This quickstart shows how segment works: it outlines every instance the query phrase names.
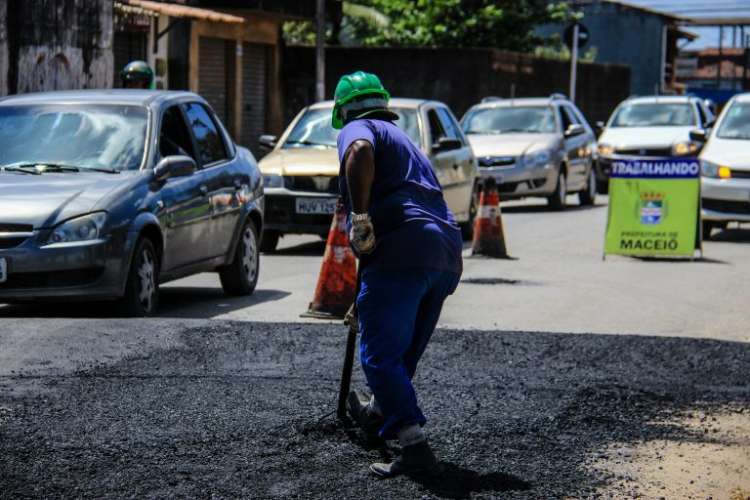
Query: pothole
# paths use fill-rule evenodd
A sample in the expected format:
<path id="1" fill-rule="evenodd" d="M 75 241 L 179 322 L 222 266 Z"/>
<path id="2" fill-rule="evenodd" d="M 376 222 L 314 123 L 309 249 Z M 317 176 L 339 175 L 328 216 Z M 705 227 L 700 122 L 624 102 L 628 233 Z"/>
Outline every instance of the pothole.
<path id="1" fill-rule="evenodd" d="M 514 279 L 498 278 L 487 277 L 487 278 L 478 278 L 466 278 L 461 280 L 462 283 L 482 285 L 515 285 L 521 283 L 521 280 Z"/>

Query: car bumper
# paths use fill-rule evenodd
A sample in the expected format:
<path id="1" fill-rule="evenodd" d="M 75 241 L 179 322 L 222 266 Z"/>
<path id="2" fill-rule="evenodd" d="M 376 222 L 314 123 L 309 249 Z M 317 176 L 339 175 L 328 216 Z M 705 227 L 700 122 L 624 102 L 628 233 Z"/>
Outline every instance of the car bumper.
<path id="1" fill-rule="evenodd" d="M 37 237 L 33 237 L 16 247 L 0 250 L 0 257 L 7 261 L 7 281 L 0 284 L 0 302 L 4 302 L 49 299 L 113 299 L 121 296 L 123 289 L 123 264 L 127 259 L 125 251 L 125 238 L 110 237 L 90 242 L 52 246 L 39 246 Z"/>
<path id="2" fill-rule="evenodd" d="M 315 214 L 304 214 L 296 212 L 296 202 L 297 198 L 336 200 L 339 196 L 335 194 L 325 193 L 293 191 L 283 188 L 265 189 L 265 204 L 264 229 L 283 233 L 304 234 L 313 234 L 326 235 L 330 229 L 333 213 Z"/>
<path id="3" fill-rule="evenodd" d="M 552 164 L 540 167 L 530 168 L 515 165 L 504 167 L 481 167 L 479 171 L 480 179 L 493 178 L 497 183 L 501 198 L 506 199 L 520 198 L 527 196 L 547 196 L 554 191 L 556 184 L 557 171 Z"/>
<path id="4" fill-rule="evenodd" d="M 701 182 L 702 214 L 703 220 L 726 222 L 736 221 L 745 222 L 750 222 L 750 179 L 715 179 L 702 177 Z"/>

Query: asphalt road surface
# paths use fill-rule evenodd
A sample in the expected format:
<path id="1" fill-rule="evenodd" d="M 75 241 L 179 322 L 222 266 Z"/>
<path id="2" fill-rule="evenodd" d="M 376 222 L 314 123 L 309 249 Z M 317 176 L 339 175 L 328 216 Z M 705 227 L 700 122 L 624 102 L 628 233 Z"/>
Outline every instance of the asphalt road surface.
<path id="1" fill-rule="evenodd" d="M 368 463 L 398 453 L 397 448 L 371 445 L 332 418 L 346 332 L 340 324 L 303 322 L 298 317 L 311 299 L 323 246 L 313 238 L 286 238 L 278 255 L 262 256 L 263 271 L 256 295 L 246 299 L 223 298 L 215 276 L 203 275 L 164 286 L 162 317 L 142 320 L 111 319 L 111 307 L 87 304 L 54 306 L 0 306 L 0 498 L 47 497 L 382 498 L 542 498 L 611 496 L 728 497 L 750 491 L 750 426 L 748 295 L 750 230 L 728 230 L 706 244 L 703 261 L 677 262 L 601 257 L 606 207 L 547 213 L 530 202 L 503 208 L 512 261 L 466 260 L 465 281 L 447 304 L 441 325 L 425 356 L 415 384 L 429 422 L 427 430 L 442 464 L 440 477 L 376 480 L 367 473 Z M 700 456 L 710 450 L 725 453 L 712 465 Z M 363 382 L 355 370 L 355 386 Z"/>

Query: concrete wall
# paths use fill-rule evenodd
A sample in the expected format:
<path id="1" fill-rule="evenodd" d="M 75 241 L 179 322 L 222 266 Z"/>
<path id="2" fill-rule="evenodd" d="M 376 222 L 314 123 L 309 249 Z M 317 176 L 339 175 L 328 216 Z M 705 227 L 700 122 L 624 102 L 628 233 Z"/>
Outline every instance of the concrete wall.
<path id="1" fill-rule="evenodd" d="M 537 58 L 527 55 L 490 49 L 408 49 L 386 48 L 331 48 L 326 49 L 326 95 L 330 98 L 340 75 L 361 69 L 376 73 L 392 96 L 434 99 L 447 103 L 459 118 L 471 106 L 487 96 L 509 97 L 513 90 L 516 97 L 547 96 L 554 92 L 567 93 L 569 82 L 569 62 Z M 590 121 L 605 120 L 616 105 L 630 94 L 628 67 L 596 64 L 581 64 L 578 71 L 577 103 Z M 287 124 L 301 108 L 314 101 L 315 50 L 307 47 L 291 47 L 285 49 L 283 56 L 284 111 Z"/>
<path id="2" fill-rule="evenodd" d="M 8 15 L 15 21 L 8 23 L 9 29 L 17 29 L 17 53 L 13 55 L 17 65 L 15 76 L 11 73 L 6 92 L 19 93 L 39 91 L 112 87 L 113 70 L 112 37 L 112 2 L 108 0 L 8 0 Z"/>
<path id="3" fill-rule="evenodd" d="M 575 6 L 577 10 L 581 10 L 584 14 L 582 22 L 589 30 L 589 43 L 583 51 L 595 46 L 597 50 L 596 62 L 602 63 L 628 65 L 631 69 L 630 84 L 632 93 L 641 95 L 654 94 L 656 85 L 660 86 L 663 44 L 663 29 L 667 20 L 661 16 L 613 3 L 603 2 L 595 2 L 588 4 Z M 545 37 L 555 34 L 562 35 L 566 26 L 554 25 L 546 25 L 535 30 L 538 35 Z"/>

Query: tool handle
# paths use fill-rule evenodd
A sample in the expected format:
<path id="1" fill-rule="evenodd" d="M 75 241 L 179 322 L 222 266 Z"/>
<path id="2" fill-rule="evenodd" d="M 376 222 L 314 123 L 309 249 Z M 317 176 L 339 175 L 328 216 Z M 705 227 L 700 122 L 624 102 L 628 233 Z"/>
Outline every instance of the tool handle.
<path id="1" fill-rule="evenodd" d="M 337 409 L 337 416 L 341 421 L 346 420 L 347 411 L 346 404 L 349 392 L 350 392 L 355 348 L 357 335 L 359 331 L 358 312 L 356 302 L 361 286 L 362 267 L 360 263 L 357 274 L 356 290 L 354 302 L 347 313 L 344 322 L 348 327 L 347 341 L 341 379 Z"/>
<path id="2" fill-rule="evenodd" d="M 357 333 L 357 320 L 355 316 L 350 323 L 347 338 L 347 342 L 343 367 L 342 371 L 341 382 L 338 399 L 337 416 L 339 419 L 344 420 L 347 414 L 346 403 L 351 385 L 351 379 L 353 367 L 354 355 Z"/>

